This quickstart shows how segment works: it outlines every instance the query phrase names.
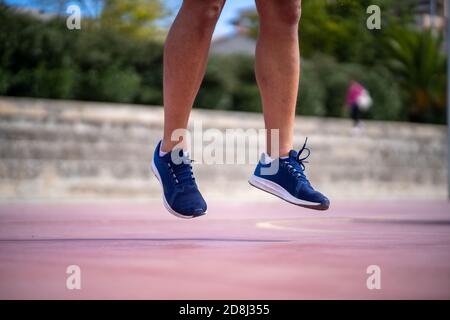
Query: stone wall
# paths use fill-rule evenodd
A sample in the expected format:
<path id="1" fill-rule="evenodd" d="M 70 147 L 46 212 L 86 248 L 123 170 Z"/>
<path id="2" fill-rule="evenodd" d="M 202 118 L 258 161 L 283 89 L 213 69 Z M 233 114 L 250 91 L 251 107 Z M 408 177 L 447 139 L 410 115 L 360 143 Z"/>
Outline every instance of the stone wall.
<path id="1" fill-rule="evenodd" d="M 0 102 L 0 201 L 40 200 L 145 199 L 160 198 L 160 187 L 150 171 L 150 160 L 153 148 L 162 135 L 163 108 L 154 106 L 144 107 L 127 105 L 1 97 Z M 351 133 L 351 123 L 345 119 L 296 118 L 296 148 L 301 145 L 305 136 L 309 137 L 309 145 L 312 152 L 307 165 L 307 173 L 314 185 L 334 199 L 445 199 L 447 192 L 447 146 L 446 127 L 442 126 L 380 122 L 366 122 L 363 132 L 356 136 Z M 194 168 L 199 184 L 206 198 L 257 200 L 268 199 L 248 186 L 247 180 L 253 169 L 254 165 L 215 165 L 195 164 Z M 203 122 L 203 129 L 216 128 L 223 131 L 228 128 L 262 128 L 263 120 L 260 114 L 198 110 L 194 110 L 190 120 Z"/>

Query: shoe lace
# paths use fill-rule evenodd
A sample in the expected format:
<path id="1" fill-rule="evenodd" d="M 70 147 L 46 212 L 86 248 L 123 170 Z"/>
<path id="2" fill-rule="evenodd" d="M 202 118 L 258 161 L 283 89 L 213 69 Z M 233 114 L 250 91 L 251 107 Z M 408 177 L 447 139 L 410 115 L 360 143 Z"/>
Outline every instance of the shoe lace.
<path id="1" fill-rule="evenodd" d="M 192 170 L 192 163 L 195 161 L 190 159 L 188 155 L 184 155 L 180 157 L 181 161 L 179 165 L 172 162 L 168 163 L 168 167 L 173 179 L 175 184 L 181 186 L 193 184 L 195 180 Z"/>
<path id="2" fill-rule="evenodd" d="M 302 147 L 298 152 L 296 157 L 293 160 L 290 156 L 286 163 L 288 169 L 291 174 L 297 179 L 309 183 L 309 182 L 304 173 L 305 167 L 304 163 L 308 163 L 309 162 L 305 160 L 310 156 L 311 151 L 306 146 L 308 138 L 306 137 L 305 141 Z M 305 151 L 307 152 L 306 156 L 301 157 L 304 152 Z"/>

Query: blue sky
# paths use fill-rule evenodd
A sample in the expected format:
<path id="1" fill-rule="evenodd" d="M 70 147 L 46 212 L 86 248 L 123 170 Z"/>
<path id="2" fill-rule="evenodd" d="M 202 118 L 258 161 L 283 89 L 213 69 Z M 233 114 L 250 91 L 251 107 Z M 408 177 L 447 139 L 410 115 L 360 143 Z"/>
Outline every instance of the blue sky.
<path id="1" fill-rule="evenodd" d="M 248 8 L 255 8 L 255 0 L 228 0 L 225 5 L 220 18 L 217 24 L 215 32 L 214 37 L 226 35 L 234 30 L 233 26 L 229 23 L 236 17 L 237 17 L 240 10 Z M 182 0 L 168 0 L 167 2 L 169 7 L 176 13 L 180 6 L 181 6 Z"/>
<path id="2" fill-rule="evenodd" d="M 254 0 L 228 0 L 225 5 L 221 16 L 218 22 L 214 35 L 214 37 L 222 36 L 233 32 L 233 27 L 230 23 L 238 14 L 241 9 L 248 8 L 254 8 L 255 6 Z M 11 4 L 19 6 L 30 7 L 39 7 L 39 1 L 27 0 L 6 0 L 6 4 Z M 179 8 L 181 6 L 182 0 L 168 0 L 164 2 L 166 2 L 168 6 L 175 15 Z M 174 16 L 162 20 L 161 24 L 167 26 L 174 20 Z M 87 0 L 86 3 L 90 3 Z"/>

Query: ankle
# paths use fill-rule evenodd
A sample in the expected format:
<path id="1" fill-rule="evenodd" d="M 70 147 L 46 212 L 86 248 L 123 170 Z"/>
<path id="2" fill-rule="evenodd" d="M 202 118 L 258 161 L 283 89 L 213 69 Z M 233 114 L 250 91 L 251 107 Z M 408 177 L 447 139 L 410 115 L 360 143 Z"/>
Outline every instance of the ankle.
<path id="1" fill-rule="evenodd" d="M 289 150 L 285 149 L 280 149 L 277 154 L 274 153 L 269 150 L 268 149 L 267 154 L 273 159 L 280 157 L 278 158 L 284 158 L 289 156 L 290 148 Z"/>
<path id="2" fill-rule="evenodd" d="M 160 148 L 160 152 L 167 153 L 171 152 L 175 145 L 174 144 L 172 141 L 167 141 L 163 139 L 161 142 Z"/>

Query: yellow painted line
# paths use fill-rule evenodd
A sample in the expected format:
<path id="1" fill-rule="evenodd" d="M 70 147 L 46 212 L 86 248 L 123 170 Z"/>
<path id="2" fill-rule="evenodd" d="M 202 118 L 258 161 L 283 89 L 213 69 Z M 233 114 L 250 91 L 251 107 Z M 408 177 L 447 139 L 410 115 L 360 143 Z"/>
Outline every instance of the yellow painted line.
<path id="1" fill-rule="evenodd" d="M 257 228 L 275 230 L 295 231 L 319 233 L 335 233 L 350 232 L 347 228 L 343 229 L 339 228 L 333 229 L 329 227 L 329 224 L 335 222 L 342 223 L 342 222 L 346 223 L 353 222 L 354 218 L 340 217 L 330 217 L 328 218 L 303 218 L 295 219 L 277 220 L 257 222 L 256 225 Z M 322 228 L 316 228 L 322 224 L 327 224 Z M 306 225 L 301 225 L 302 220 Z"/>

